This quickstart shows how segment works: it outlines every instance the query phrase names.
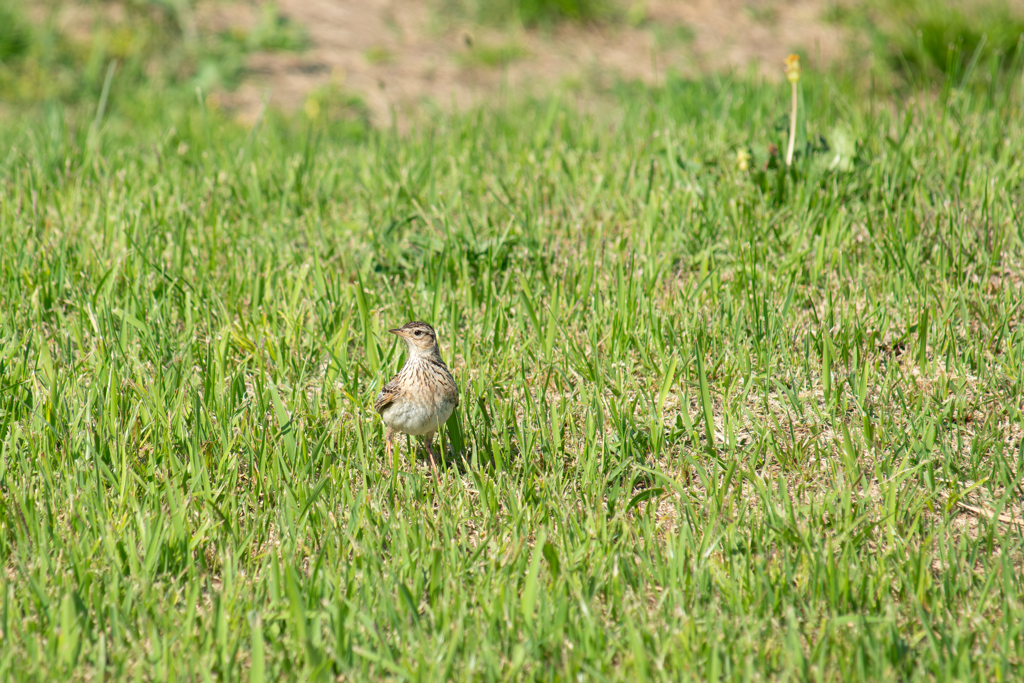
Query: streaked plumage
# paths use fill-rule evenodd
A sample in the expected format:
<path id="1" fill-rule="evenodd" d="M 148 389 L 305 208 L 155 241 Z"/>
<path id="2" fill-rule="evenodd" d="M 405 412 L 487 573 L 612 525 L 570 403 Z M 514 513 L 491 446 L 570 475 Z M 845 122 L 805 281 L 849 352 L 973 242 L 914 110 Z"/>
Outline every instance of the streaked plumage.
<path id="1" fill-rule="evenodd" d="M 452 375 L 442 359 L 436 341 L 436 333 L 430 325 L 422 322 L 409 322 L 401 328 L 388 330 L 401 338 L 406 343 L 408 358 L 400 372 L 383 387 L 374 404 L 374 408 L 381 416 L 387 427 L 385 436 L 386 453 L 391 456 L 394 434 L 398 432 L 423 437 L 426 449 L 432 465 L 436 468 L 432 444 L 433 435 L 447 420 L 459 402 L 458 388 Z"/>

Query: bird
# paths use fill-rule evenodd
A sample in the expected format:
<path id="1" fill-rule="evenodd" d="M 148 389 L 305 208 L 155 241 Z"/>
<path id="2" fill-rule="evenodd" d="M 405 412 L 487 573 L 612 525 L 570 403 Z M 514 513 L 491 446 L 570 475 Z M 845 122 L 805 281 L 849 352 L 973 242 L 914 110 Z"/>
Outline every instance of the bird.
<path id="1" fill-rule="evenodd" d="M 374 409 L 382 418 L 386 426 L 385 437 L 385 450 L 387 457 L 391 458 L 395 433 L 401 433 L 424 437 L 425 448 L 436 476 L 437 468 L 432 443 L 435 432 L 445 423 L 459 403 L 459 394 L 455 379 L 440 355 L 435 329 L 425 322 L 412 321 L 399 328 L 387 330 L 404 341 L 408 354 L 406 362 L 400 371 L 381 390 L 374 403 Z"/>

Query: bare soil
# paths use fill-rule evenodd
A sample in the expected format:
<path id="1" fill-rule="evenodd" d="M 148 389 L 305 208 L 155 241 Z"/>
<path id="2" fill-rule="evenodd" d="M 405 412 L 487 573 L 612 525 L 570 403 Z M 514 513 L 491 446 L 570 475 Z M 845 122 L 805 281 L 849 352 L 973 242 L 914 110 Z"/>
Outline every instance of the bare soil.
<path id="1" fill-rule="evenodd" d="M 243 119 L 254 119 L 267 92 L 272 106 L 293 111 L 302 107 L 311 91 L 331 84 L 361 97 L 377 125 L 404 125 L 437 109 L 467 108 L 509 93 L 524 95 L 562 87 L 585 97 L 620 78 L 656 83 L 670 71 L 690 76 L 752 66 L 770 78 L 781 77 L 783 57 L 797 49 L 809 57 L 811 69 L 843 58 L 852 38 L 845 29 L 824 19 L 828 3 L 818 0 L 648 0 L 639 25 L 563 25 L 547 30 L 498 30 L 463 24 L 438 14 L 435 6 L 422 0 L 278 0 L 281 12 L 307 30 L 313 45 L 303 53 L 259 53 L 248 58 L 249 76 L 236 91 L 224 95 L 223 102 Z M 197 13 L 201 24 L 247 26 L 259 15 L 257 2 L 208 5 Z"/>

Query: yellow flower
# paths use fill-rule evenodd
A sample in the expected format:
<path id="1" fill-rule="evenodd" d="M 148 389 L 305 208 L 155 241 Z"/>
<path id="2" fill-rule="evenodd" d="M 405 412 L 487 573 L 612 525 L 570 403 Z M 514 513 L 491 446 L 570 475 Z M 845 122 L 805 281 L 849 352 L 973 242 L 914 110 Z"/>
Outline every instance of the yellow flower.
<path id="1" fill-rule="evenodd" d="M 745 148 L 739 148 L 736 153 L 736 160 L 738 171 L 749 171 L 749 164 L 751 157 L 749 151 Z"/>
<path id="2" fill-rule="evenodd" d="M 798 54 L 790 54 L 785 60 L 787 80 L 791 83 L 792 101 L 792 107 L 790 117 L 790 126 L 788 146 L 786 158 L 786 165 L 791 167 L 793 158 L 797 124 L 798 104 L 798 88 L 797 84 L 800 78 L 801 72 Z"/>
<path id="3" fill-rule="evenodd" d="M 785 67 L 787 80 L 794 84 L 799 81 L 801 74 L 799 55 L 795 54 L 790 54 L 785 60 Z"/>
<path id="4" fill-rule="evenodd" d="M 312 120 L 317 119 L 320 113 L 320 103 L 314 97 L 308 97 L 304 105 L 303 110 L 307 117 Z"/>

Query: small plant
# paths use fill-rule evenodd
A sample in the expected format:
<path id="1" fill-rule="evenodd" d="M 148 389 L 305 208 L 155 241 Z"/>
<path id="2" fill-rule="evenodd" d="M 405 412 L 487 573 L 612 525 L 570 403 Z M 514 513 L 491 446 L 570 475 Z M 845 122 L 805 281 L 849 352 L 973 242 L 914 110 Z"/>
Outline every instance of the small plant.
<path id="1" fill-rule="evenodd" d="M 692 43 L 696 36 L 694 29 L 688 25 L 683 23 L 675 24 L 668 24 L 661 22 L 656 23 L 652 22 L 652 30 L 655 41 L 660 48 L 666 49 L 682 45 L 687 45 Z"/>
<path id="2" fill-rule="evenodd" d="M 371 114 L 362 100 L 344 89 L 344 72 L 339 72 L 332 76 L 331 82 L 312 91 L 307 97 L 302 110 L 308 122 L 323 121 L 333 126 L 335 135 L 342 133 L 356 138 L 370 127 Z"/>
<path id="3" fill-rule="evenodd" d="M 309 40 L 305 30 L 299 25 L 293 22 L 285 15 L 281 13 L 275 4 L 269 3 L 262 6 L 259 20 L 253 30 L 247 36 L 247 47 L 251 50 L 286 51 L 301 51 L 308 46 Z"/>
<path id="4" fill-rule="evenodd" d="M 378 45 L 373 45 L 364 52 L 365 59 L 371 64 L 384 64 L 394 62 L 394 54 L 384 46 Z"/>
<path id="5" fill-rule="evenodd" d="M 21 57 L 28 51 L 31 41 L 29 29 L 19 14 L 5 3 L 0 3 L 0 62 L 4 62 Z"/>
<path id="6" fill-rule="evenodd" d="M 490 24 L 519 24 L 532 27 L 536 26 L 551 25 L 565 20 L 581 22 L 588 22 L 608 20 L 619 16 L 620 12 L 614 3 L 607 0 L 448 0 L 444 5 L 446 13 L 457 15 L 467 15 L 480 22 Z"/>
<path id="7" fill-rule="evenodd" d="M 470 67 L 476 66 L 493 67 L 500 67 L 525 57 L 529 53 L 523 46 L 513 42 L 496 45 L 489 45 L 475 42 L 470 45 L 468 52 L 464 53 L 460 60 L 463 66 Z"/>

